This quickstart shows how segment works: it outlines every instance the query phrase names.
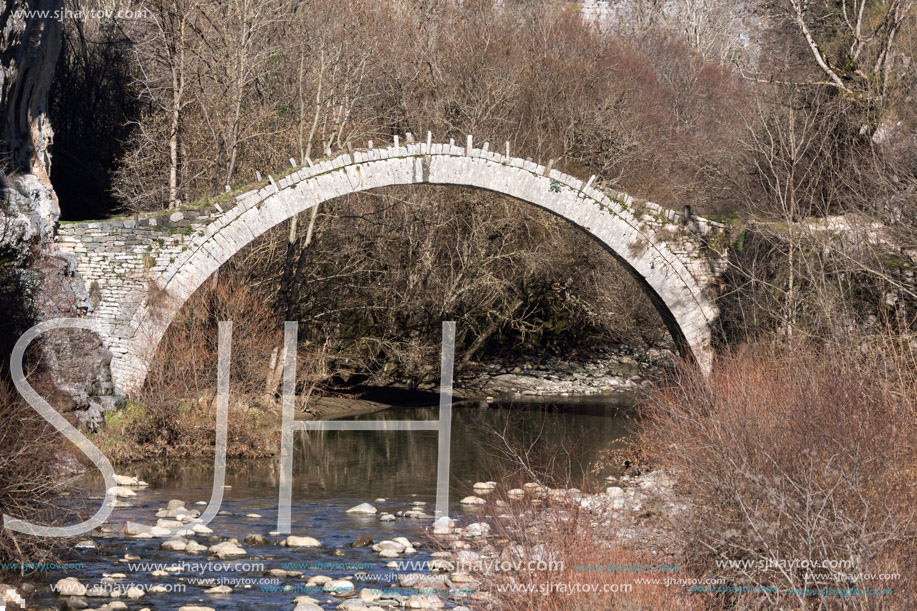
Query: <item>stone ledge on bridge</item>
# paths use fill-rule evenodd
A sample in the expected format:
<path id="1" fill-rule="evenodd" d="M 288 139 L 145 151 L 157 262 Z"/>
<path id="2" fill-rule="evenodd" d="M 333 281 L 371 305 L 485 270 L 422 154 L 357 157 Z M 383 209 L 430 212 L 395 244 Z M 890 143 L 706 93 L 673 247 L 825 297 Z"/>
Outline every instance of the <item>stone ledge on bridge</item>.
<path id="1" fill-rule="evenodd" d="M 683 214 L 649 202 L 638 202 L 625 193 L 607 193 L 595 186 L 595 176 L 585 181 L 533 162 L 490 151 L 488 142 L 476 149 L 470 136 L 465 145 L 432 143 L 429 137 L 426 143 L 406 142 L 386 147 L 344 152 L 335 157 L 289 169 L 278 180 L 272 177 L 252 189 L 222 201 L 123 219 L 62 224 L 56 237 L 62 249 L 74 254 L 94 308 L 92 315 L 102 323 L 106 342 L 114 355 L 111 369 L 117 385 L 130 392 L 140 387 L 162 335 L 183 302 L 215 271 L 235 253 L 274 226 L 315 205 L 354 192 L 388 186 L 420 183 L 471 187 L 495 191 L 549 210 L 592 234 L 643 281 L 677 340 L 706 368 L 710 357 L 710 325 L 717 315 L 711 291 L 723 269 L 723 256 L 709 247 L 724 225 L 693 215 L 686 222 Z"/>

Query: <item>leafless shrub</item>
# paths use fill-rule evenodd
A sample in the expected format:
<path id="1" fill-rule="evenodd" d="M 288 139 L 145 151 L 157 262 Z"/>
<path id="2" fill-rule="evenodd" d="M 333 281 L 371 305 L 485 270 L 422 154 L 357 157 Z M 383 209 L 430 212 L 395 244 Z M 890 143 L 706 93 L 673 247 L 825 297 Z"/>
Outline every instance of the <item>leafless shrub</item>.
<path id="1" fill-rule="evenodd" d="M 780 586 L 782 594 L 764 592 L 726 597 L 737 608 L 770 608 L 790 604 L 807 608 L 886 608 L 892 599 L 896 609 L 914 606 L 913 592 L 892 582 L 857 582 L 856 573 L 914 574 L 913 550 L 917 535 L 913 479 L 917 462 L 914 389 L 915 354 L 892 339 L 878 346 L 834 345 L 826 348 L 753 346 L 720 357 L 709 380 L 689 367 L 654 397 L 646 440 L 649 456 L 659 465 L 677 474 L 680 493 L 691 507 L 687 518 L 672 524 L 685 542 L 689 567 L 702 575 L 724 577 L 734 586 Z M 787 590 L 894 587 L 895 598 L 788 595 Z M 832 568 L 789 568 L 793 561 L 842 562 Z M 746 568 L 718 566 L 721 560 L 751 561 Z"/>

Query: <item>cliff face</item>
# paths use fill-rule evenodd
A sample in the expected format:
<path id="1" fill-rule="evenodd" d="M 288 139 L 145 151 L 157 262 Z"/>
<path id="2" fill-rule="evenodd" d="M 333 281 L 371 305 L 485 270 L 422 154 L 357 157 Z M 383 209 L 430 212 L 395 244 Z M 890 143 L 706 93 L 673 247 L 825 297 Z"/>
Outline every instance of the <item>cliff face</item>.
<path id="1" fill-rule="evenodd" d="M 0 359 L 6 360 L 14 343 L 25 329 L 36 322 L 58 317 L 83 317 L 93 308 L 82 282 L 75 272 L 75 261 L 57 249 L 53 239 L 60 213 L 58 201 L 49 177 L 52 159 L 53 130 L 48 120 L 48 94 L 61 44 L 61 22 L 53 16 L 62 6 L 62 0 L 8 0 L 0 15 L 0 184 L 3 193 L 0 202 L 0 307 L 7 315 L 1 323 Z M 57 403 L 64 409 L 74 410 L 75 421 L 92 430 L 101 422 L 103 410 L 118 408 L 124 401 L 123 395 L 115 394 L 108 366 L 111 357 L 99 338 L 87 332 L 49 332 L 41 341 L 42 370 L 56 393 Z"/>

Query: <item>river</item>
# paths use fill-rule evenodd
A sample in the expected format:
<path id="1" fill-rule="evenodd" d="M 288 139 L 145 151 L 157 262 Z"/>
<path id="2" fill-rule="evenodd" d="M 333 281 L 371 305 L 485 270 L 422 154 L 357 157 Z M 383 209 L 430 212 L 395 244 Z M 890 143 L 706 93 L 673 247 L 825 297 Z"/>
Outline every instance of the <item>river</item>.
<path id="1" fill-rule="evenodd" d="M 74 549 L 67 560 L 83 564 L 81 569 L 49 572 L 40 589 L 40 602 L 56 609 L 60 603 L 49 587 L 63 577 L 76 577 L 83 585 L 134 584 L 145 590 L 158 583 L 166 592 L 151 592 L 136 600 L 118 599 L 129 609 L 177 609 L 183 605 L 198 605 L 215 609 L 293 608 L 309 576 L 323 575 L 337 579 L 349 578 L 359 591 L 362 587 L 389 588 L 399 570 L 385 568 L 388 560 L 369 548 L 349 545 L 363 536 L 377 542 L 403 536 L 416 544 L 416 553 L 399 560 L 428 561 L 435 550 L 424 531 L 430 520 L 402 518 L 383 522 L 378 516 L 354 516 L 345 510 L 368 501 L 381 513 L 395 514 L 418 507 L 432 514 L 435 501 L 437 446 L 437 432 L 330 431 L 295 434 L 292 504 L 292 534 L 315 537 L 322 547 L 303 549 L 277 545 L 285 537 L 275 534 L 280 471 L 278 459 L 228 461 L 222 512 L 209 524 L 215 534 L 192 537 L 206 546 L 235 537 L 248 555 L 222 564 L 206 556 L 160 550 L 161 538 L 139 539 L 124 536 L 121 527 L 127 520 L 155 524 L 155 513 L 176 498 L 201 511 L 210 497 L 214 467 L 211 462 L 180 460 L 133 464 L 116 471 L 139 477 L 151 485 L 127 500 L 132 506 L 116 510 L 106 526 L 111 532 L 92 532 L 95 548 Z M 599 397 L 544 399 L 535 402 L 454 408 L 451 441 L 450 515 L 466 523 L 480 520 L 483 510 L 458 503 L 476 482 L 494 480 L 512 487 L 532 480 L 532 474 L 518 470 L 507 448 L 528 447 L 532 465 L 540 473 L 551 470 L 556 482 L 590 491 L 598 490 L 616 465 L 593 469 L 607 451 L 633 433 L 632 395 L 621 393 Z M 438 408 L 394 408 L 356 418 L 360 420 L 436 420 Z M 184 570 L 160 578 L 150 575 L 154 567 L 142 563 L 185 564 Z M 92 496 L 102 492 L 101 477 L 94 471 L 82 478 L 81 488 Z M 288 568 L 299 563 L 306 577 L 265 577 L 269 569 Z M 336 608 L 342 600 L 312 592 L 323 609 Z M 206 588 L 221 584 L 231 585 L 232 594 L 206 594 Z M 245 543 L 251 533 L 265 536 L 268 544 Z M 109 598 L 86 598 L 92 608 L 113 600 Z M 141 559 L 125 561 L 126 554 Z M 125 575 L 106 580 L 111 573 Z M 195 586 L 197 579 L 212 580 Z"/>

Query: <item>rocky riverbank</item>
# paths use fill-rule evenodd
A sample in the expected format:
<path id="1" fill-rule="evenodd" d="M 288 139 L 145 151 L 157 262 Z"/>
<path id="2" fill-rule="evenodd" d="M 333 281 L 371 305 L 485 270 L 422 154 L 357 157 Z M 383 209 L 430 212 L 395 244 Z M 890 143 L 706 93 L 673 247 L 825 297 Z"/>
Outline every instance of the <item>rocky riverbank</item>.
<path id="1" fill-rule="evenodd" d="M 456 386 L 460 395 L 466 399 L 487 398 L 501 399 L 544 396 L 582 396 L 614 393 L 624 391 L 633 391 L 651 384 L 654 379 L 658 378 L 664 369 L 674 364 L 676 357 L 670 350 L 651 349 L 641 350 L 623 346 L 580 359 L 563 359 L 551 357 L 523 357 L 510 362 L 472 363 L 457 379 Z"/>

